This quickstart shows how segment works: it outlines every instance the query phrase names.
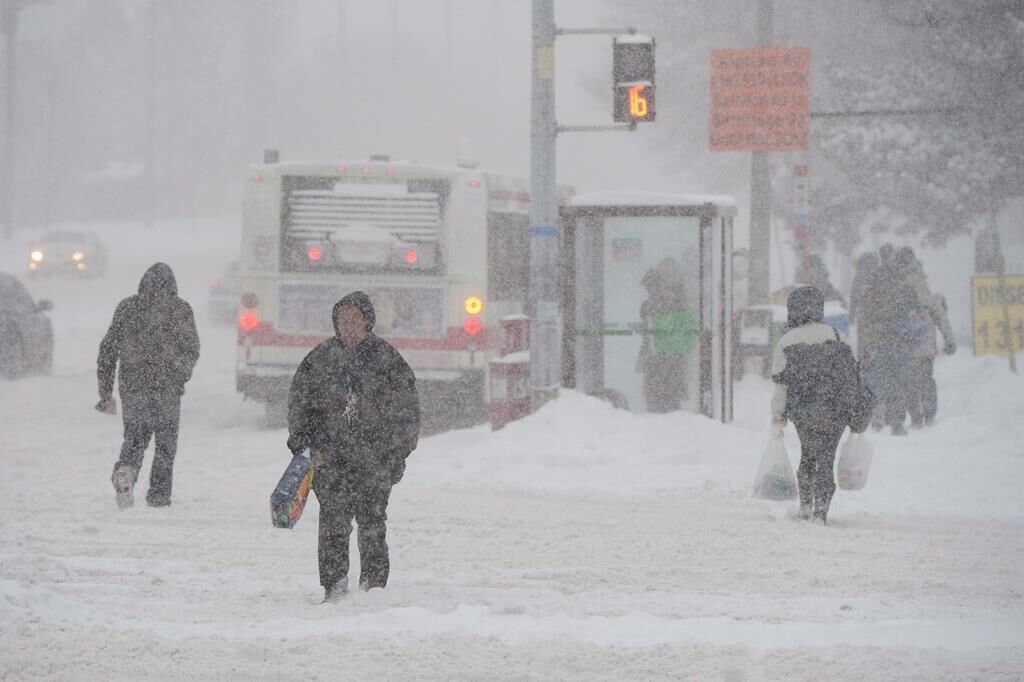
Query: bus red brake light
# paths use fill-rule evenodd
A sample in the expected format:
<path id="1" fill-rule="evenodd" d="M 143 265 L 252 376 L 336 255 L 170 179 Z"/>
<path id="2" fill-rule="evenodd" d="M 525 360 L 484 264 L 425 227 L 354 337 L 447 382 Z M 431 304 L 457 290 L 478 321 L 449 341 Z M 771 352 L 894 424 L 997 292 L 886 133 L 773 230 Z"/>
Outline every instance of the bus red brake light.
<path id="1" fill-rule="evenodd" d="M 320 248 L 316 246 L 312 246 L 314 247 L 310 247 L 307 253 L 309 260 L 315 262 L 320 260 L 322 256 L 322 252 Z"/>
<path id="2" fill-rule="evenodd" d="M 482 322 L 477 318 L 468 318 L 464 324 L 464 329 L 467 334 L 474 336 L 480 333 L 483 328 Z"/>
<path id="3" fill-rule="evenodd" d="M 259 317 L 255 310 L 246 310 L 239 315 L 238 324 L 241 329 L 246 332 L 252 332 L 259 324 Z"/>
<path id="4" fill-rule="evenodd" d="M 418 255 L 416 251 L 412 249 L 406 251 L 404 258 L 407 264 L 412 265 L 416 263 L 418 259 Z"/>

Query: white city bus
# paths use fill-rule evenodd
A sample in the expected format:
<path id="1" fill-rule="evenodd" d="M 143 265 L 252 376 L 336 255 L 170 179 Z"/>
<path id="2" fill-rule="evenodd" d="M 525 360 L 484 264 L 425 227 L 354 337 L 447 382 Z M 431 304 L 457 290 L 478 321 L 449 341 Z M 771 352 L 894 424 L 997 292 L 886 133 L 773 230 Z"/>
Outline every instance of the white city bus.
<path id="1" fill-rule="evenodd" d="M 486 370 L 500 340 L 500 318 L 524 312 L 529 276 L 529 196 L 527 180 L 478 170 L 474 165 L 430 166 L 373 156 L 365 162 L 275 162 L 252 166 L 245 186 L 241 251 L 241 290 L 238 324 L 237 390 L 247 398 L 265 402 L 270 422 L 283 421 L 288 388 L 297 365 L 309 350 L 333 333 L 330 315 L 334 303 L 351 290 L 368 292 L 377 310 L 375 332 L 397 347 L 416 373 L 426 413 L 445 405 L 464 419 L 480 418 L 486 408 Z"/>

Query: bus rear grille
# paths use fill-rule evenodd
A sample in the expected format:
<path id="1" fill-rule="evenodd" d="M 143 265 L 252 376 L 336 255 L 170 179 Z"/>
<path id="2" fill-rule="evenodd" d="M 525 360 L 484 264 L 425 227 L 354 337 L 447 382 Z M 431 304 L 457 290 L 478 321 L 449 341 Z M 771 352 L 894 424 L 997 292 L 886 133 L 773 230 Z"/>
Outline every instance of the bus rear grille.
<path id="1" fill-rule="evenodd" d="M 314 189 L 294 190 L 288 194 L 286 209 L 286 229 L 288 236 L 295 238 L 319 238 L 328 239 L 333 235 L 343 235 L 344 231 L 355 226 L 372 226 L 385 231 L 398 241 L 410 243 L 438 242 L 441 224 L 441 213 L 439 195 L 433 192 L 410 192 L 405 184 L 370 184 L 338 183 L 334 189 Z"/>

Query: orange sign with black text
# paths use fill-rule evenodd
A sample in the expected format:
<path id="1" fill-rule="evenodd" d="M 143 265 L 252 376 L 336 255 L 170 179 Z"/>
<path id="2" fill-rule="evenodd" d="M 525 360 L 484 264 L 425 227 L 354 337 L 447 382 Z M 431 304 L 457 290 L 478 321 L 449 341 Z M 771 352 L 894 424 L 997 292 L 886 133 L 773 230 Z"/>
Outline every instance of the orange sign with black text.
<path id="1" fill-rule="evenodd" d="M 809 129 L 809 68 L 810 52 L 808 48 L 756 48 L 752 49 L 716 49 L 711 52 L 709 145 L 710 151 L 798 151 L 807 149 Z"/>

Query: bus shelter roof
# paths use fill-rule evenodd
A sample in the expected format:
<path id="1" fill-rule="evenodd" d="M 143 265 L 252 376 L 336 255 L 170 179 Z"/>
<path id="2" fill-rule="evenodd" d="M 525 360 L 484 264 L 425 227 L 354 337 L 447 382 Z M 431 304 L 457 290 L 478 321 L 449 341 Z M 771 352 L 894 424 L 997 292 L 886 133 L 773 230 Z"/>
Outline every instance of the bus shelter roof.
<path id="1" fill-rule="evenodd" d="M 733 197 L 725 195 L 708 195 L 663 193 L 643 191 L 612 191 L 580 194 L 572 198 L 562 210 L 563 213 L 575 213 L 598 212 L 610 215 L 662 214 L 679 215 L 707 215 L 729 217 L 736 216 L 736 202 Z"/>

